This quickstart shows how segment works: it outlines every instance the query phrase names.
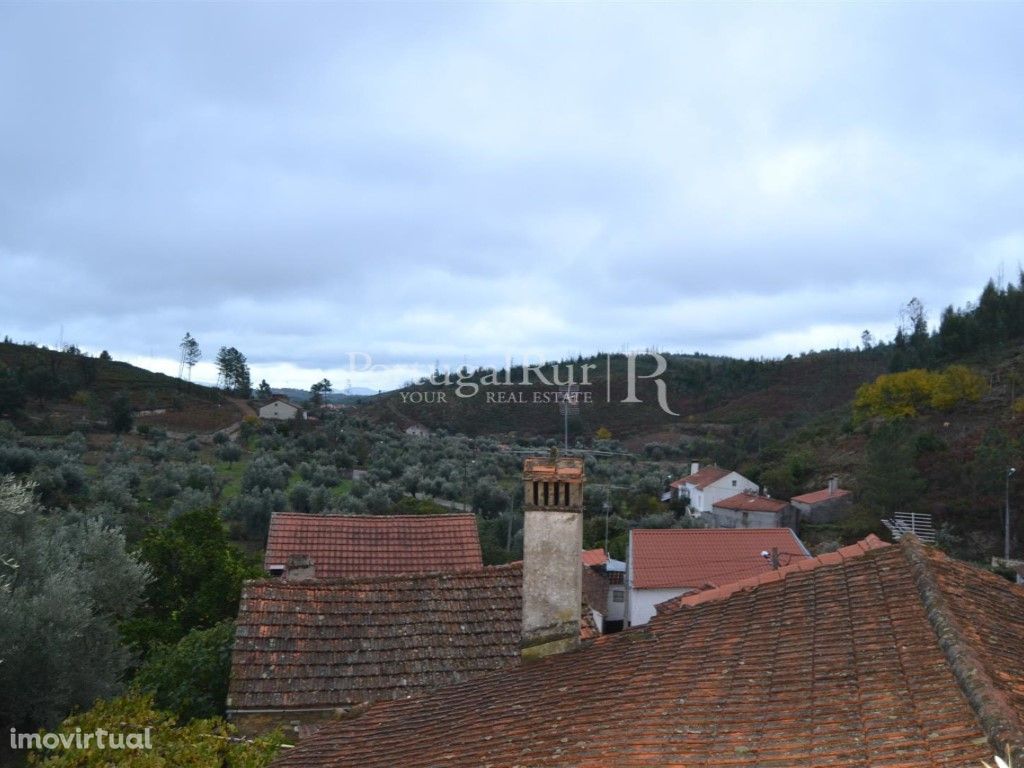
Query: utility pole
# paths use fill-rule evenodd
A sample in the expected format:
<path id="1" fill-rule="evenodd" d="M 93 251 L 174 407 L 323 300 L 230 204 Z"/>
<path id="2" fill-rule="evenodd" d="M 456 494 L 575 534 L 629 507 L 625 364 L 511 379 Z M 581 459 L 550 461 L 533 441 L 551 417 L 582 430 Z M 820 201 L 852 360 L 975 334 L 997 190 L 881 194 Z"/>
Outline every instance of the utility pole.
<path id="1" fill-rule="evenodd" d="M 1004 535 L 1004 559 L 1008 561 L 1011 553 L 1010 532 L 1010 507 L 1009 494 L 1010 478 L 1014 475 L 1016 470 L 1014 467 L 1009 467 L 1006 473 L 1005 496 Z"/>
<path id="2" fill-rule="evenodd" d="M 606 498 L 603 504 L 603 510 L 605 515 L 604 551 L 606 556 L 608 556 L 609 531 L 609 515 L 611 507 L 609 500 L 609 495 L 606 488 Z"/>

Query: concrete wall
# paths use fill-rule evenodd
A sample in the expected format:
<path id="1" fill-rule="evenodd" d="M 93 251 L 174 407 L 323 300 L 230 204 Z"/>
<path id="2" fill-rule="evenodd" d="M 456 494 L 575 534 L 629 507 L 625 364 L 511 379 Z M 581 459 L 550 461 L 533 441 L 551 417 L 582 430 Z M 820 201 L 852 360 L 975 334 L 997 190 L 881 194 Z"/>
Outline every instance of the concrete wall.
<path id="1" fill-rule="evenodd" d="M 562 640 L 578 643 L 580 627 L 580 610 L 582 602 L 582 576 L 580 558 L 582 539 L 582 514 L 578 512 L 535 509 L 526 509 L 524 524 L 523 621 L 523 649 Z"/>
<path id="2" fill-rule="evenodd" d="M 797 523 L 798 514 L 795 508 L 791 506 L 778 513 L 754 511 L 745 511 L 719 508 L 715 506 L 709 516 L 714 526 L 720 528 L 742 528 L 759 529 L 787 527 L 795 531 Z"/>
<path id="3" fill-rule="evenodd" d="M 828 500 L 811 505 L 796 501 L 791 502 L 798 509 L 801 520 L 816 524 L 825 524 L 835 522 L 846 516 L 852 503 L 852 496 L 848 494 L 837 498 Z"/>

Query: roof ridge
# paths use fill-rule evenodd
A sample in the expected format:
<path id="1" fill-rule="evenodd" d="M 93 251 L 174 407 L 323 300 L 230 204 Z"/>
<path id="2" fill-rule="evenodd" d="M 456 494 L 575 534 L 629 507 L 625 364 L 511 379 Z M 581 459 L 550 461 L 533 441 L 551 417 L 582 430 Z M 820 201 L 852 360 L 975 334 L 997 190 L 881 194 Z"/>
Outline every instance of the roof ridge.
<path id="1" fill-rule="evenodd" d="M 791 573 L 809 571 L 827 565 L 837 565 L 853 558 L 859 557 L 873 550 L 891 546 L 873 534 L 869 534 L 866 538 L 853 544 L 830 553 L 807 559 L 746 579 L 721 586 L 671 599 L 656 606 L 658 613 L 673 613 L 684 608 L 690 608 L 709 602 L 725 599 L 738 592 L 755 588 L 761 585 L 783 580 Z"/>
<path id="2" fill-rule="evenodd" d="M 333 519 L 359 519 L 364 520 L 369 519 L 373 520 L 416 519 L 432 519 L 456 517 L 461 518 L 475 517 L 472 512 L 450 512 L 434 514 L 375 515 L 306 513 L 291 511 L 272 512 L 272 517 L 290 516 L 306 518 Z"/>
<path id="3" fill-rule="evenodd" d="M 994 749 L 1011 754 L 1014 763 L 1024 760 L 1024 728 L 1021 721 L 1004 695 L 993 682 L 956 616 L 951 610 L 947 599 L 929 563 L 924 545 L 914 534 L 906 534 L 900 540 L 900 549 L 909 564 L 928 619 L 957 681 Z"/>
<path id="4" fill-rule="evenodd" d="M 245 586 L 269 586 L 303 588 L 319 588 L 342 587 L 366 584 L 382 584 L 399 581 L 409 581 L 421 579 L 436 579 L 440 577 L 457 578 L 477 578 L 482 576 L 497 575 L 515 570 L 522 570 L 522 560 L 502 564 L 490 565 L 465 571 L 437 571 L 409 572 L 369 576 L 321 578 L 313 578 L 291 581 L 284 577 L 264 577 L 244 580 Z"/>

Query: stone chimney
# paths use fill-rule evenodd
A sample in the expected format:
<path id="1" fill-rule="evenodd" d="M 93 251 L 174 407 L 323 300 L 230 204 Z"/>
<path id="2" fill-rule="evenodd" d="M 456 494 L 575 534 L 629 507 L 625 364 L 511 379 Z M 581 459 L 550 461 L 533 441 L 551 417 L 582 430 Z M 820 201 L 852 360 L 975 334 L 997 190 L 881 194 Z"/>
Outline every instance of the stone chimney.
<path id="1" fill-rule="evenodd" d="M 306 554 L 293 554 L 288 556 L 285 574 L 285 579 L 292 582 L 307 581 L 315 578 L 314 564 L 312 558 Z"/>
<path id="2" fill-rule="evenodd" d="M 696 461 L 691 461 L 690 474 L 693 475 L 698 473 L 700 469 L 700 462 Z"/>
<path id="3" fill-rule="evenodd" d="M 579 644 L 582 592 L 582 514 L 584 471 L 583 460 L 578 458 L 560 458 L 554 453 L 551 458 L 527 458 L 524 463 L 524 543 L 522 653 L 525 659 L 536 658 L 571 649 Z"/>
<path id="4" fill-rule="evenodd" d="M 838 489 L 838 478 L 835 474 L 829 478 L 828 483 L 828 495 L 833 496 L 837 493 Z"/>

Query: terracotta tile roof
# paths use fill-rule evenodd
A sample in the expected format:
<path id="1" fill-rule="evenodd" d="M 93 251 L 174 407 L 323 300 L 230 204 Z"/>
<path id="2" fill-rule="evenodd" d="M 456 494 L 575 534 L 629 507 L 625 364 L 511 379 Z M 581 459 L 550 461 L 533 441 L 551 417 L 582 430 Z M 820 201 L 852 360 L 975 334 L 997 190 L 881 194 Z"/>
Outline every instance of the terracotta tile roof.
<path id="1" fill-rule="evenodd" d="M 586 566 L 597 566 L 604 565 L 608 559 L 606 554 L 603 548 L 595 548 L 597 549 L 584 550 L 582 553 L 582 563 Z"/>
<path id="2" fill-rule="evenodd" d="M 701 490 L 707 486 L 723 478 L 732 473 L 733 471 L 716 467 L 708 467 L 699 470 L 698 472 L 679 479 L 670 484 L 673 487 L 679 488 L 686 484 L 690 484 Z"/>
<path id="3" fill-rule="evenodd" d="M 761 556 L 761 552 L 778 548 L 783 566 L 793 560 L 808 557 L 805 548 L 789 528 L 767 529 L 681 529 L 633 530 L 630 535 L 632 588 L 702 588 L 709 584 L 718 586 L 748 578 L 771 570 L 771 563 Z"/>
<path id="4" fill-rule="evenodd" d="M 421 693 L 520 661 L 522 564 L 518 564 L 455 574 L 429 574 L 354 581 L 296 582 L 273 579 L 246 582 L 236 623 L 228 710 L 336 707 Z"/>
<path id="5" fill-rule="evenodd" d="M 334 723 L 277 759 L 278 768 L 416 768 L 431 766 L 510 768 L 515 766 L 662 768 L 669 766 L 796 768 L 966 768 L 1003 751 L 1006 741 L 1016 746 L 1015 762 L 1024 759 L 1024 588 L 925 548 L 911 536 L 898 545 L 812 560 L 770 581 L 657 618 L 648 625 L 598 639 L 579 650 L 491 674 L 419 698 L 372 705 L 360 716 Z"/>
<path id="6" fill-rule="evenodd" d="M 774 513 L 782 511 L 789 506 L 789 502 L 784 500 L 776 499 L 748 492 L 744 492 L 713 503 L 713 507 L 719 507 L 725 509 L 745 511 L 770 512 Z"/>
<path id="7" fill-rule="evenodd" d="M 845 489 L 837 489 L 834 493 L 830 493 L 828 487 L 821 490 L 793 497 L 791 501 L 809 504 L 815 504 L 832 499 L 841 498 L 850 494 L 851 492 Z"/>
<path id="8" fill-rule="evenodd" d="M 871 533 L 867 538 L 854 544 L 814 558 L 804 559 L 776 569 L 771 569 L 752 577 L 738 581 L 731 582 L 723 586 L 708 589 L 669 599 L 655 606 L 659 615 L 663 615 L 685 607 L 691 607 L 709 601 L 722 599 L 738 592 L 785 578 L 793 572 L 810 570 L 821 565 L 831 565 L 838 564 L 849 558 L 858 557 L 865 552 L 890 545 Z"/>
<path id="9" fill-rule="evenodd" d="M 264 568 L 285 565 L 290 554 L 306 554 L 313 558 L 316 578 L 356 578 L 411 573 L 446 572 L 479 570 L 483 565 L 476 520 L 472 514 L 391 516 L 353 516 L 277 513 L 272 516 L 264 561 Z"/>

